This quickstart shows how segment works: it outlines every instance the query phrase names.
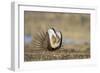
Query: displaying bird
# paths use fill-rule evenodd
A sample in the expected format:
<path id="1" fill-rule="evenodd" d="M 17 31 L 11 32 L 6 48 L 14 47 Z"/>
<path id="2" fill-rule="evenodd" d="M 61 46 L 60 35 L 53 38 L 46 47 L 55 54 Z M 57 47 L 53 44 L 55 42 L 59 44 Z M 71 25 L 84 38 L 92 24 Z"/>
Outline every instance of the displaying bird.
<path id="1" fill-rule="evenodd" d="M 57 31 L 53 28 L 50 29 L 49 28 L 47 34 L 48 32 L 48 45 L 47 49 L 52 51 L 53 50 L 59 49 L 61 47 L 62 43 L 62 33 L 59 31 Z"/>
<path id="2" fill-rule="evenodd" d="M 61 32 L 56 30 L 52 27 L 53 28 L 49 28 L 46 32 L 42 31 L 38 32 L 34 38 L 33 39 L 33 43 L 34 47 L 48 49 L 49 51 L 53 51 L 60 48 L 62 44 L 62 33 Z"/>

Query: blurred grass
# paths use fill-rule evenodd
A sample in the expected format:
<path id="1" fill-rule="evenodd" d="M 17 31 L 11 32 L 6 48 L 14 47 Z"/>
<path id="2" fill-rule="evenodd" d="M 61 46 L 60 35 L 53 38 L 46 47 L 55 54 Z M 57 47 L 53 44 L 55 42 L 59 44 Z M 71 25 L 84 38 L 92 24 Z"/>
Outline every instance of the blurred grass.
<path id="1" fill-rule="evenodd" d="M 60 29 L 58 30 L 62 31 L 62 33 L 64 37 L 69 37 L 67 36 L 74 38 L 74 36 L 80 38 L 89 40 L 90 36 L 90 15 L 88 14 L 81 14 L 77 13 L 79 14 L 69 13 L 55 13 L 43 12 L 39 12 L 25 11 L 24 14 L 25 12 L 24 18 L 25 22 L 24 20 L 25 26 L 25 34 L 29 34 L 28 33 L 34 36 L 35 35 L 34 32 L 37 32 L 42 29 L 46 30 L 49 24 L 50 24 L 57 29 Z"/>
<path id="2" fill-rule="evenodd" d="M 56 29 L 61 31 L 63 36 L 63 38 L 70 38 L 74 40 L 86 40 L 90 43 L 90 16 L 89 14 L 75 13 L 59 13 L 43 12 L 26 11 L 24 13 L 24 34 L 31 34 L 29 35 L 33 36 L 38 32 L 43 30 L 46 31 L 48 27 L 49 24 L 53 26 Z M 63 45 L 63 48 L 61 48 L 53 52 L 48 51 L 47 49 L 39 48 L 34 48 L 32 44 L 33 43 L 29 43 L 31 44 L 25 45 L 24 50 L 24 60 L 27 61 L 49 60 L 67 59 L 79 59 L 90 58 L 90 44 L 85 44 L 75 45 L 74 44 L 72 45 L 68 44 L 70 45 Z"/>
<path id="3" fill-rule="evenodd" d="M 80 45 L 67 45 L 69 46 L 64 46 L 64 47 L 59 49 L 55 51 L 49 51 L 45 49 L 39 49 L 35 50 L 31 48 L 30 49 L 30 50 L 24 52 L 24 57 L 25 55 L 24 60 L 27 61 L 37 61 L 52 60 L 63 60 L 67 59 L 65 60 L 70 59 L 83 59 L 90 58 L 90 49 L 88 45 L 82 45 L 84 46 Z"/>

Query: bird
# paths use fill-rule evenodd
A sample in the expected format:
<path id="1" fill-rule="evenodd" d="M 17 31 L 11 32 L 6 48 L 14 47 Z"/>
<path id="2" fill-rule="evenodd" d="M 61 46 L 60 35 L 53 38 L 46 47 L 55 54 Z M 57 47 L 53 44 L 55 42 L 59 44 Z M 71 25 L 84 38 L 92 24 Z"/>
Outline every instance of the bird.
<path id="1" fill-rule="evenodd" d="M 50 51 L 53 51 L 58 49 L 61 48 L 62 44 L 62 35 L 61 31 L 56 30 L 54 27 L 50 27 L 52 28 L 48 28 L 47 31 L 41 31 L 36 34 L 33 38 L 33 45 L 34 47 L 46 49 Z"/>
<path id="2" fill-rule="evenodd" d="M 47 49 L 51 51 L 55 50 L 60 48 L 62 44 L 62 33 L 60 31 L 56 31 L 54 28 L 50 28 L 49 30 L 48 28 L 48 45 Z"/>

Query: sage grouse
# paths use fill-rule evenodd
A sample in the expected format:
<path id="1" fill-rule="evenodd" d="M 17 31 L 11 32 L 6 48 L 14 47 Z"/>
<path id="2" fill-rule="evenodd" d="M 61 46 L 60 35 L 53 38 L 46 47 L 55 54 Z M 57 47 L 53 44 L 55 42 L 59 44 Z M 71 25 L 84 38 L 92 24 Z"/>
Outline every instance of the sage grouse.
<path id="1" fill-rule="evenodd" d="M 60 48 L 62 44 L 62 33 L 60 31 L 56 31 L 53 27 L 51 28 L 49 28 L 46 32 L 42 31 L 38 32 L 33 38 L 33 43 L 34 47 L 42 48 L 47 49 L 50 51 L 53 51 Z"/>

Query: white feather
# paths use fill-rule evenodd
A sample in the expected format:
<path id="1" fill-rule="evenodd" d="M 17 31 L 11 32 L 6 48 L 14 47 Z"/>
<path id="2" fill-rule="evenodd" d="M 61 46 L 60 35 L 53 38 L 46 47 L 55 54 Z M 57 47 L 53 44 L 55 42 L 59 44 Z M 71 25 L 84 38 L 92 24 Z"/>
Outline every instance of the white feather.
<path id="1" fill-rule="evenodd" d="M 55 48 L 59 46 L 60 42 L 55 43 L 54 45 L 52 41 L 52 37 L 53 35 L 56 39 L 57 36 L 55 35 L 57 34 L 60 39 L 61 37 L 61 36 L 60 32 L 57 32 L 55 33 L 53 29 L 49 29 L 48 31 L 50 42 L 52 48 Z"/>

